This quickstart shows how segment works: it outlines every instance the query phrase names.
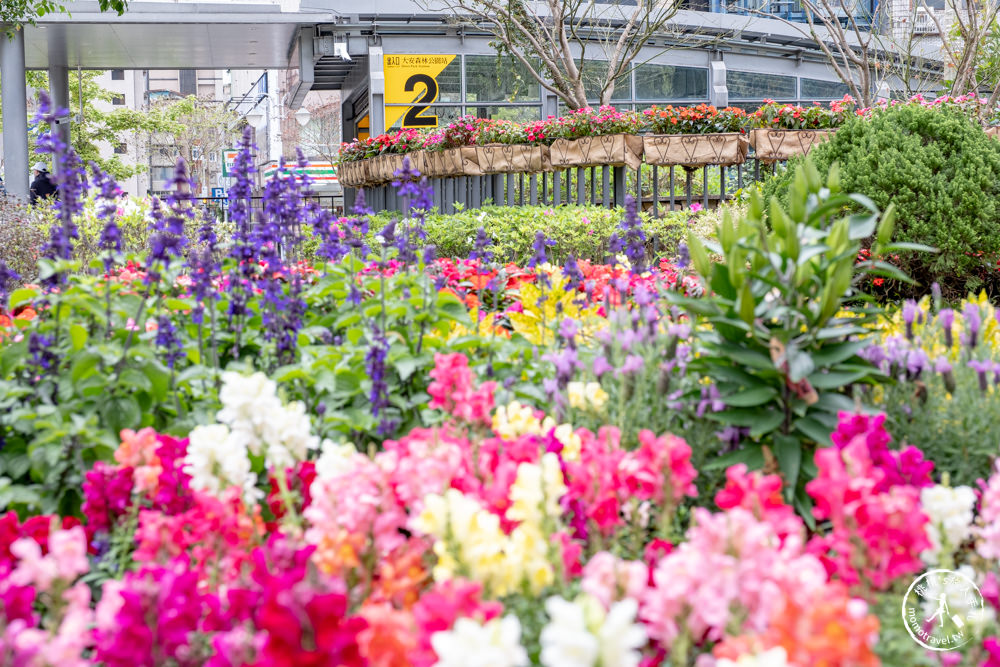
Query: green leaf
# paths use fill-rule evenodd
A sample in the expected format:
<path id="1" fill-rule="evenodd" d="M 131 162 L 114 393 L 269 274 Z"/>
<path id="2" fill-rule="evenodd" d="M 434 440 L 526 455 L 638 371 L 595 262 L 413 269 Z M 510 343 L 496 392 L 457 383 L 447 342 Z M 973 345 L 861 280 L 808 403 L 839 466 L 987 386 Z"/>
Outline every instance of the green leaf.
<path id="1" fill-rule="evenodd" d="M 10 310 L 14 310 L 19 306 L 26 303 L 31 303 L 38 295 L 38 290 L 27 288 L 21 288 L 16 290 L 15 290 L 10 294 L 9 303 Z"/>
<path id="2" fill-rule="evenodd" d="M 832 445 L 831 434 L 832 430 L 816 419 L 807 416 L 797 419 L 793 424 L 796 429 L 811 440 L 824 447 Z"/>
<path id="3" fill-rule="evenodd" d="M 847 360 L 866 347 L 869 343 L 868 341 L 861 340 L 857 341 L 848 341 L 824 346 L 821 350 L 817 351 L 812 354 L 812 358 L 816 366 L 821 368 L 831 366 Z"/>
<path id="4" fill-rule="evenodd" d="M 777 392 L 773 387 L 767 386 L 752 389 L 728 396 L 723 399 L 727 406 L 736 407 L 754 407 L 765 404 L 777 396 Z"/>
<path id="5" fill-rule="evenodd" d="M 706 471 L 724 469 L 739 463 L 743 463 L 747 465 L 748 469 L 753 470 L 762 468 L 764 464 L 764 458 L 762 449 L 759 445 L 753 444 L 748 444 L 735 451 L 716 457 L 702 465 L 701 468 Z"/>
<path id="6" fill-rule="evenodd" d="M 126 368 L 121 375 L 120 382 L 135 391 L 148 392 L 152 391 L 153 386 L 151 380 L 143 373 L 133 368 Z"/>
<path id="7" fill-rule="evenodd" d="M 771 432 L 780 426 L 784 420 L 784 414 L 776 410 L 770 410 L 761 413 L 757 410 L 758 418 L 751 426 L 750 437 L 755 438 Z"/>
<path id="8" fill-rule="evenodd" d="M 83 378 L 90 374 L 90 371 L 94 369 L 101 361 L 101 356 L 95 352 L 87 351 L 75 356 L 70 369 L 70 377 L 72 382 L 76 384 Z"/>
<path id="9" fill-rule="evenodd" d="M 397 373 L 402 381 L 406 381 L 423 363 L 423 358 L 406 356 L 395 361 L 394 364 Z"/>
<path id="10" fill-rule="evenodd" d="M 89 336 L 87 329 L 79 324 L 73 324 L 68 328 L 73 350 L 78 351 L 82 349 L 86 343 Z"/>
<path id="11" fill-rule="evenodd" d="M 788 345 L 786 349 L 786 357 L 788 362 L 789 372 L 789 379 L 794 383 L 800 382 L 804 378 L 808 376 L 815 368 L 815 364 L 811 356 L 806 352 L 799 349 L 793 345 Z"/>
<path id="12" fill-rule="evenodd" d="M 804 487 L 800 487 L 795 490 L 793 500 L 793 504 L 797 512 L 803 519 L 810 531 L 815 531 L 816 527 L 816 523 L 813 511 L 813 504 L 812 500 L 805 491 Z"/>
<path id="13" fill-rule="evenodd" d="M 126 428 L 133 429 L 139 428 L 142 414 L 138 402 L 133 396 L 115 396 L 106 402 L 101 410 L 102 417 L 112 432 L 117 433 Z"/>
<path id="14" fill-rule="evenodd" d="M 162 366 L 154 361 L 149 361 L 140 369 L 152 383 L 152 395 L 159 400 L 165 400 L 169 391 L 170 381 L 170 373 Z"/>
<path id="15" fill-rule="evenodd" d="M 769 370 L 774 368 L 770 358 L 761 353 L 750 350 L 737 348 L 725 349 L 725 354 L 732 360 L 749 367 L 762 370 Z"/>
<path id="16" fill-rule="evenodd" d="M 774 453 L 785 481 L 785 488 L 790 499 L 797 485 L 802 459 L 802 445 L 798 438 L 791 435 L 779 435 L 774 435 Z"/>
<path id="17" fill-rule="evenodd" d="M 840 388 L 865 378 L 869 376 L 873 369 L 862 369 L 864 370 L 820 372 L 809 375 L 809 383 L 816 389 L 831 389 Z"/>

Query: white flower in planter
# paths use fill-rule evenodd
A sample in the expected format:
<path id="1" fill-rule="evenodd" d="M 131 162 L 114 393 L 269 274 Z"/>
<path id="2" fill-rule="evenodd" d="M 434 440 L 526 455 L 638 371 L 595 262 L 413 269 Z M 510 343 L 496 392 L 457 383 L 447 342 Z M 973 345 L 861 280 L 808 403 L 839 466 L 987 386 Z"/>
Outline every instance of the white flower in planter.
<path id="1" fill-rule="evenodd" d="M 543 667 L 637 667 L 641 659 L 640 648 L 647 643 L 648 637 L 642 626 L 635 623 L 638 607 L 636 600 L 629 598 L 611 605 L 606 614 L 603 607 L 593 596 L 583 594 L 572 603 L 558 596 L 547 599 L 545 607 L 552 621 L 543 628 L 541 635 L 542 649 L 540 659 Z"/>
<path id="2" fill-rule="evenodd" d="M 436 667 L 526 667 L 529 663 L 527 653 L 520 643 L 521 626 L 516 616 L 509 615 L 502 618 L 494 619 L 482 625 L 472 619 L 461 618 L 456 621 L 452 630 L 434 633 L 431 637 L 431 644 L 438 657 Z"/>

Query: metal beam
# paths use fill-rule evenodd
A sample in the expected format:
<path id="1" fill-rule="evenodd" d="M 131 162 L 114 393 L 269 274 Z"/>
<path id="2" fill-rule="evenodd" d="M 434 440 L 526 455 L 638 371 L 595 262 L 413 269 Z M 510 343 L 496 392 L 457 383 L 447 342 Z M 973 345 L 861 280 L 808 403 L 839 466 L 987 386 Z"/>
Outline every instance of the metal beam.
<path id="1" fill-rule="evenodd" d="M 9 39 L 0 34 L 0 97 L 2 101 L 3 131 L 3 154 L 5 170 L 5 188 L 10 195 L 27 199 L 29 191 L 27 105 L 24 34 L 22 30 L 16 30 Z M 6 26 L 0 26 L 0 33 L 5 31 Z"/>

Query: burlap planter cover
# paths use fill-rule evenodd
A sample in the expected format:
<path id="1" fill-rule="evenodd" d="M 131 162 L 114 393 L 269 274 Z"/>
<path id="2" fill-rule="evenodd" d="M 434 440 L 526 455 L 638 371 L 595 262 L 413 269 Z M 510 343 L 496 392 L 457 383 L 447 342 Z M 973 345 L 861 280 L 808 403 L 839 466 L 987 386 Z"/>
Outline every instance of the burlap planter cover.
<path id="1" fill-rule="evenodd" d="M 739 164 L 745 161 L 749 147 L 749 139 L 740 133 L 717 133 L 700 135 L 649 135 L 643 137 L 643 159 L 647 164 L 659 166 L 678 166 L 697 167 L 709 165 L 729 166 Z"/>
<path id="2" fill-rule="evenodd" d="M 450 177 L 464 175 L 462 148 L 453 148 L 451 149 L 446 149 L 437 153 L 439 170 L 438 177 Z"/>
<path id="3" fill-rule="evenodd" d="M 419 172 L 422 176 L 426 175 L 425 159 L 426 153 L 423 151 L 416 151 L 407 154 L 406 157 L 408 157 L 410 161 L 410 168 Z"/>
<path id="4" fill-rule="evenodd" d="M 989 136 L 995 139 L 1000 140 L 1000 127 L 990 127 L 985 129 L 985 133 Z"/>
<path id="5" fill-rule="evenodd" d="M 641 163 L 643 148 L 643 137 L 634 135 L 618 134 L 584 138 L 572 140 L 556 139 L 550 147 L 550 157 L 553 170 L 574 167 L 609 166 L 627 166 L 637 170 Z"/>
<path id="6" fill-rule="evenodd" d="M 750 141 L 755 150 L 756 157 L 763 161 L 768 162 L 787 160 L 793 157 L 807 154 L 814 146 L 830 137 L 837 130 L 833 129 L 821 130 L 774 130 L 763 128 L 751 130 Z"/>
<path id="7" fill-rule="evenodd" d="M 543 146 L 531 145 L 513 145 L 491 144 L 476 148 L 479 166 L 483 174 L 514 173 L 536 173 L 543 171 Z"/>
<path id="8" fill-rule="evenodd" d="M 391 183 L 396 178 L 395 175 L 397 171 L 401 171 L 403 168 L 403 163 L 404 155 L 394 154 L 387 156 L 387 167 L 386 180 Z"/>
<path id="9" fill-rule="evenodd" d="M 345 187 L 354 187 L 355 183 L 352 179 L 353 169 L 355 162 L 344 162 L 337 165 L 337 177 L 340 184 Z"/>
<path id="10" fill-rule="evenodd" d="M 462 172 L 458 175 L 471 176 L 478 176 L 484 173 L 479 164 L 477 147 L 462 147 L 459 149 L 462 163 Z"/>

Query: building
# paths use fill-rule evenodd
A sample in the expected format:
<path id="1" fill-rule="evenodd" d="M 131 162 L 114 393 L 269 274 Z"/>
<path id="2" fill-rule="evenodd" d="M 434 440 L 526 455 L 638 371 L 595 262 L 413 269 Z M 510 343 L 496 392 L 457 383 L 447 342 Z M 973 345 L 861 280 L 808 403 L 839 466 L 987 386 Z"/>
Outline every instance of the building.
<path id="1" fill-rule="evenodd" d="M 399 127 L 433 127 L 464 114 L 524 119 L 560 114 L 559 100 L 509 64 L 497 60 L 491 36 L 479 27 L 458 25 L 446 10 L 429 7 L 424 0 L 376 0 L 358 5 L 337 0 L 133 1 L 124 17 L 101 13 L 93 0 L 76 0 L 72 16 L 51 13 L 0 45 L 5 119 L 22 115 L 24 93 L 19 84 L 25 68 L 48 68 L 57 103 L 67 96 L 67 70 L 79 67 L 94 69 L 128 68 L 145 73 L 140 87 L 127 72 L 122 88 L 128 102 L 128 88 L 154 94 L 210 93 L 248 117 L 252 117 L 263 166 L 288 153 L 282 139 L 311 95 L 333 91 L 340 96 L 342 140 Z M 638 109 L 656 103 L 708 103 L 754 106 L 766 98 L 794 102 L 828 101 L 841 97 L 846 90 L 801 22 L 806 19 L 801 0 L 684 0 L 668 32 L 651 40 L 638 58 L 640 65 L 615 88 L 614 105 Z M 882 6 L 875 0 L 834 3 L 844 9 L 841 19 L 890 34 L 895 24 L 879 12 L 912 10 L 902 2 Z M 4 124 L 5 159 L 16 174 L 26 167 L 26 127 L 17 121 Z M 159 190 L 166 172 L 154 170 L 149 188 Z M 258 71 L 223 80 L 226 69 Z M 414 71 L 431 85 L 407 85 Z M 28 186 L 8 179 L 8 188 L 17 194 Z"/>

